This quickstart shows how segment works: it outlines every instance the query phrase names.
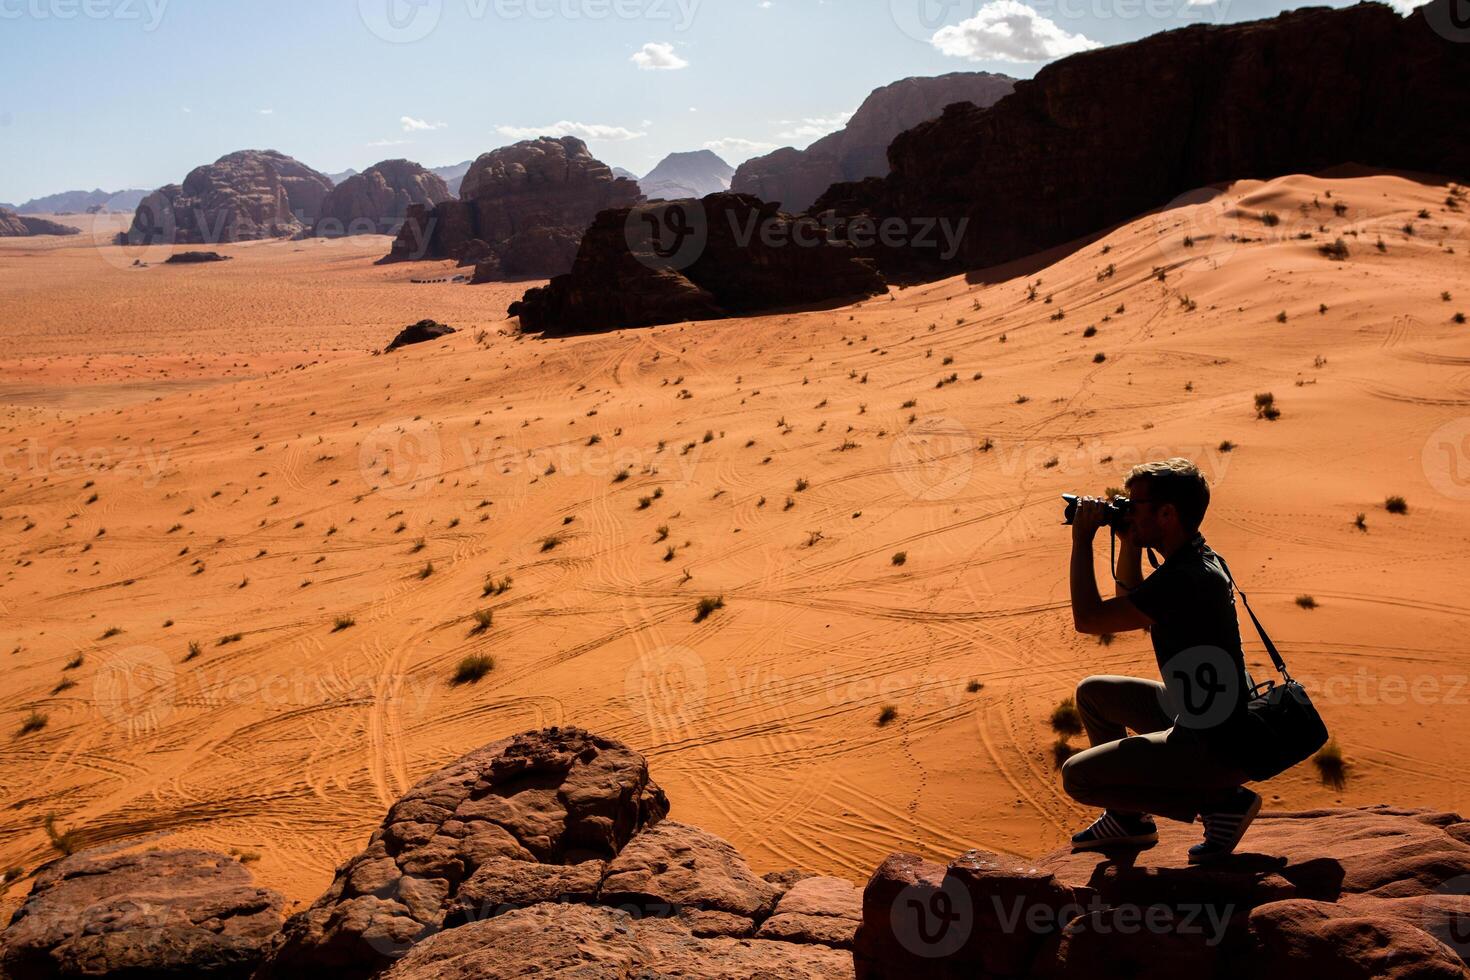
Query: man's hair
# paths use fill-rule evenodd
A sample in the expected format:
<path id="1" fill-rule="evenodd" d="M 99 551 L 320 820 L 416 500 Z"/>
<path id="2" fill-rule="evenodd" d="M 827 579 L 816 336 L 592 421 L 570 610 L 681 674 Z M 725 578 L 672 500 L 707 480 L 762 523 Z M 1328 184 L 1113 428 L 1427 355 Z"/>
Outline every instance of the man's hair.
<path id="1" fill-rule="evenodd" d="M 1210 502 L 1210 489 L 1206 479 L 1194 463 L 1186 459 L 1177 457 L 1166 460 L 1146 463 L 1133 467 L 1125 482 L 1146 481 L 1156 507 L 1166 503 L 1174 506 L 1183 525 L 1190 530 L 1197 530 L 1202 522 Z"/>

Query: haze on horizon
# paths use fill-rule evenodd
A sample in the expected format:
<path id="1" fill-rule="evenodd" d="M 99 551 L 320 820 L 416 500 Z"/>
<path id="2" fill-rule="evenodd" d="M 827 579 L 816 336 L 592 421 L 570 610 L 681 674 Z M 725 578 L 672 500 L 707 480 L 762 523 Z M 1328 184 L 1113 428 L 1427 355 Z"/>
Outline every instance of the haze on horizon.
<path id="1" fill-rule="evenodd" d="M 329 0 L 309 4 L 280 0 L 189 5 L 171 0 L 0 0 L 0 201 L 15 202 L 72 189 L 156 188 L 237 148 L 279 149 L 325 172 L 363 169 L 384 158 L 407 157 L 428 166 L 452 165 L 520 139 L 549 134 L 581 136 L 604 162 L 643 174 L 670 152 L 709 147 L 733 164 L 780 146 L 802 147 L 841 126 L 870 90 L 904 77 L 983 69 L 1026 78 L 1055 57 L 1196 23 L 1230 22 L 1271 16 L 1294 5 L 1272 0 L 1003 0 L 895 0 L 841 6 L 833 0 Z"/>

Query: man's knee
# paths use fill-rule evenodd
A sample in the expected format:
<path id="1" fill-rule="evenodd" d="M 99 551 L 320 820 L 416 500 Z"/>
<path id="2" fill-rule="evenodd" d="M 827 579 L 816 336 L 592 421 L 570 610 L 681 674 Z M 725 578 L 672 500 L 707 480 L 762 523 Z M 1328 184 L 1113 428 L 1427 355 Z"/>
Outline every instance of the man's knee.
<path id="1" fill-rule="evenodd" d="M 1073 756 L 1064 763 L 1061 770 L 1062 786 L 1067 795 L 1077 801 L 1086 803 L 1090 794 L 1091 781 L 1089 777 L 1088 753 L 1084 752 Z"/>
<path id="2" fill-rule="evenodd" d="M 1106 692 L 1115 684 L 1110 677 L 1102 675 L 1094 675 L 1083 679 L 1077 686 L 1075 693 L 1075 701 L 1080 708 L 1084 704 L 1094 707 L 1102 700 L 1106 700 Z"/>

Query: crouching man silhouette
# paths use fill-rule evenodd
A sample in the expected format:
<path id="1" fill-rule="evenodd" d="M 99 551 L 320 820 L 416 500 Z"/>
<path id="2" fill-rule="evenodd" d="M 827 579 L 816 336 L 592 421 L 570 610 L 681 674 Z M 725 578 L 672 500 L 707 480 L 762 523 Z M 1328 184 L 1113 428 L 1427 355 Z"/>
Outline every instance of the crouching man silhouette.
<path id="1" fill-rule="evenodd" d="M 1092 747 L 1068 759 L 1062 770 L 1064 789 L 1076 801 L 1105 809 L 1098 821 L 1072 838 L 1075 850 L 1152 847 L 1159 840 L 1152 814 L 1190 824 L 1200 816 L 1205 840 L 1189 850 L 1189 862 L 1199 864 L 1229 857 L 1260 810 L 1261 796 L 1244 788 L 1253 744 L 1247 706 L 1251 682 L 1244 663 L 1232 584 L 1226 569 L 1198 532 L 1211 498 L 1208 483 L 1193 462 L 1177 458 L 1134 467 L 1125 484 L 1130 503 L 1121 527 L 1103 499 L 1081 499 L 1074 520 L 1070 580 L 1075 629 L 1082 634 L 1109 634 L 1148 628 L 1164 683 L 1122 676 L 1091 676 L 1077 687 L 1076 704 Z M 1101 598 L 1095 576 L 1093 547 L 1099 528 L 1112 525 L 1118 533 L 1115 598 Z M 1143 579 L 1141 557 L 1145 547 L 1165 556 L 1149 578 Z"/>

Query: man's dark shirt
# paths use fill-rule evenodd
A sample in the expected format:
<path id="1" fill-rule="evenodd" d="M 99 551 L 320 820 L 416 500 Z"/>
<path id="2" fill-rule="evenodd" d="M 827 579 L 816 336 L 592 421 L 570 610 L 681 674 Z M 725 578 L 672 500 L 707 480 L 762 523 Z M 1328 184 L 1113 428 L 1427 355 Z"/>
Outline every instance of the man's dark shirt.
<path id="1" fill-rule="evenodd" d="M 1244 659 L 1232 585 L 1219 559 L 1200 536 L 1173 554 L 1127 597 L 1155 623 L 1150 633 L 1160 670 L 1171 693 L 1188 701 L 1188 707 L 1176 704 L 1176 726 L 1194 729 L 1225 757 L 1234 759 L 1249 751 L 1246 707 L 1250 682 Z"/>

